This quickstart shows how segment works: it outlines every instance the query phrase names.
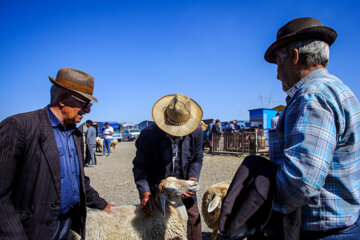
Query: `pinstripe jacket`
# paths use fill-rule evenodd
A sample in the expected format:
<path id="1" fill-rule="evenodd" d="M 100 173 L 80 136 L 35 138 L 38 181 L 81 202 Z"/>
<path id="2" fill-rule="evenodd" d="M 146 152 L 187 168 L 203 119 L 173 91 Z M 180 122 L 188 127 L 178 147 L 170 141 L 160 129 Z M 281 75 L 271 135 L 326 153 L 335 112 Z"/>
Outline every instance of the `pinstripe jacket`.
<path id="1" fill-rule="evenodd" d="M 58 150 L 46 107 L 44 109 L 12 116 L 0 123 L 0 239 L 51 239 L 53 233 L 55 229 L 60 210 L 61 178 Z M 102 209 L 106 207 L 107 203 L 104 199 L 100 198 L 97 192 L 91 187 L 89 178 L 84 175 L 84 171 L 82 163 L 83 157 L 83 140 L 81 131 L 75 130 L 73 133 L 74 140 L 79 157 L 80 171 L 80 196 L 81 202 L 80 206 L 74 215 L 71 228 L 83 236 L 85 231 L 86 206 Z"/>

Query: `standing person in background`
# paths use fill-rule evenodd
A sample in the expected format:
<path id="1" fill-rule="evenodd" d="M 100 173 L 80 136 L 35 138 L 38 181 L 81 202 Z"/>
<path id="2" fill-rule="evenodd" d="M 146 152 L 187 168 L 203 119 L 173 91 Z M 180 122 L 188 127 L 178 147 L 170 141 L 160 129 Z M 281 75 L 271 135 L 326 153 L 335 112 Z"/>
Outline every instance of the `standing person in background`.
<path id="1" fill-rule="evenodd" d="M 235 150 L 239 148 L 240 142 L 240 135 L 234 133 L 239 132 L 240 129 L 238 128 L 237 121 L 233 119 L 229 126 L 229 133 L 231 133 L 232 134 L 228 137 L 230 141 L 229 141 L 228 145 L 230 150 Z M 225 138 L 226 140 L 226 137 Z"/>
<path id="2" fill-rule="evenodd" d="M 280 114 L 278 111 L 275 117 L 271 119 L 271 129 L 276 129 L 276 128 Z"/>
<path id="3" fill-rule="evenodd" d="M 229 127 L 231 131 L 231 133 L 235 133 L 238 129 L 237 122 L 236 120 L 233 120 L 230 125 Z"/>
<path id="4" fill-rule="evenodd" d="M 155 124 L 144 129 L 137 140 L 136 145 L 137 150 L 136 155 L 133 161 L 133 172 L 136 185 L 140 195 L 142 212 L 147 216 L 151 216 L 155 205 L 156 191 L 161 180 L 170 177 L 175 177 L 179 179 L 186 179 L 195 181 L 199 180 L 203 157 L 202 145 L 203 143 L 202 131 L 199 125 L 203 114 L 201 107 L 192 99 L 182 94 L 164 96 L 155 103 L 153 109 L 152 114 Z M 196 194 L 192 192 L 184 192 L 182 198 L 188 214 L 187 235 L 187 240 L 202 240 L 201 221 Z"/>
<path id="5" fill-rule="evenodd" d="M 218 118 L 215 122 L 215 124 L 213 125 L 211 133 L 214 134 L 214 133 L 217 134 L 221 135 L 222 134 L 222 130 L 221 123 L 219 119 Z"/>
<path id="6" fill-rule="evenodd" d="M 228 121 L 227 123 L 226 121 L 225 124 L 223 131 L 225 133 L 226 132 L 230 132 L 231 131 L 229 125 Z"/>
<path id="7" fill-rule="evenodd" d="M 91 120 L 87 120 L 86 123 L 87 128 L 86 135 L 86 149 L 85 166 L 89 166 L 94 167 L 96 164 L 96 158 L 95 154 L 94 149 L 96 146 L 96 130 L 93 126 L 92 127 L 93 123 Z"/>
<path id="8" fill-rule="evenodd" d="M 212 145 L 212 150 L 217 150 L 219 148 L 219 144 L 221 136 L 223 132 L 222 131 L 221 123 L 219 119 L 216 119 L 215 122 L 215 124 L 213 125 L 210 137 L 210 139 L 215 140 L 215 145 L 216 146 Z"/>
<path id="9" fill-rule="evenodd" d="M 113 136 L 113 131 L 114 131 L 112 127 L 110 126 L 108 122 L 106 122 L 105 125 L 106 128 L 103 131 L 104 136 L 103 151 L 103 156 L 105 156 L 106 152 L 106 148 L 108 152 L 106 156 L 107 158 L 110 154 L 110 146 L 113 139 L 112 134 Z"/>
<path id="10" fill-rule="evenodd" d="M 0 123 L 0 239 L 4 240 L 23 239 L 36 240 L 41 239 L 60 240 L 67 239 L 71 229 L 80 234 L 83 239 L 85 235 L 86 210 L 87 206 L 111 212 L 109 204 L 91 187 L 89 178 L 85 176 L 83 165 L 84 151 L 83 135 L 76 127 L 76 123 L 80 122 L 84 114 L 89 113 L 92 105 L 91 101 L 98 102 L 93 95 L 94 77 L 82 71 L 70 68 L 63 68 L 58 71 L 56 79 L 49 77 L 52 84 L 50 104 L 42 109 L 9 117 Z"/>
<path id="11" fill-rule="evenodd" d="M 207 128 L 207 140 L 209 144 L 210 152 L 212 149 L 212 139 L 211 135 L 212 129 L 215 123 L 215 120 L 212 120 L 209 124 Z"/>
<path id="12" fill-rule="evenodd" d="M 323 239 L 330 240 L 360 240 L 360 225 L 359 220 L 360 200 L 360 105 L 357 98 L 348 86 L 335 76 L 330 74 L 326 68 L 329 61 L 329 46 L 335 41 L 337 34 L 332 28 L 324 26 L 319 20 L 309 17 L 294 19 L 278 30 L 276 41 L 266 51 L 265 60 L 271 63 L 277 64 L 277 78 L 281 81 L 283 90 L 288 94 L 288 102 L 279 119 L 276 130 L 272 132 L 270 147 L 270 159 L 280 167 L 277 172 L 273 210 L 284 213 L 290 213 L 300 207 L 302 212 L 301 240 Z"/>

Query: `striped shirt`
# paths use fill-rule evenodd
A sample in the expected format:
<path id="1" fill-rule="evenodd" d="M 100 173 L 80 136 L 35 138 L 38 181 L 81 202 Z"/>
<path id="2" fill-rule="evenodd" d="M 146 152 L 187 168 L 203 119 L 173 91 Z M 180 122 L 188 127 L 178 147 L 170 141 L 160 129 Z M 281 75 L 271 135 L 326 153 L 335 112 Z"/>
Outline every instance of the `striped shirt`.
<path id="1" fill-rule="evenodd" d="M 319 69 L 312 72 L 292 87 L 288 92 L 290 99 L 286 107 L 281 113 L 277 127 L 270 135 L 270 159 L 278 165 L 275 199 L 273 209 L 284 213 L 290 212 L 297 208 L 302 207 L 302 226 L 303 230 L 320 231 L 349 226 L 355 223 L 359 216 L 360 202 L 360 105 L 353 92 L 338 78 L 328 73 L 327 69 Z"/>

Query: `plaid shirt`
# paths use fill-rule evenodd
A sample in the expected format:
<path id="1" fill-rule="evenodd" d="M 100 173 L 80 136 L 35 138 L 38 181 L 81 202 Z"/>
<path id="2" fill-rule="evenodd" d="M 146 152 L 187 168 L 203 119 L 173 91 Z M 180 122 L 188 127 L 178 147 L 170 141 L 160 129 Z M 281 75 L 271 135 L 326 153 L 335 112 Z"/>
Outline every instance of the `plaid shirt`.
<path id="1" fill-rule="evenodd" d="M 353 92 L 340 80 L 334 76 L 329 74 L 326 69 L 319 69 L 312 72 L 288 91 L 290 99 L 286 107 L 281 113 L 277 129 L 270 132 L 270 159 L 278 165 L 275 199 L 273 209 L 284 213 L 292 212 L 295 208 L 302 207 L 302 229 L 318 231 L 350 226 L 358 219 L 360 207 L 360 105 Z"/>

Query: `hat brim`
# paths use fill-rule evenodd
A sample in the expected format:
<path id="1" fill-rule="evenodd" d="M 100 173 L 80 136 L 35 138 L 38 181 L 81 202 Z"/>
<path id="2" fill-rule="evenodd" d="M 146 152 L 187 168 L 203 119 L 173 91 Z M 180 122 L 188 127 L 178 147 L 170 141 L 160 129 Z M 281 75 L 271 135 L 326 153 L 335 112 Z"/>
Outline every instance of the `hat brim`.
<path id="1" fill-rule="evenodd" d="M 165 132 L 173 136 L 177 136 L 179 137 L 187 135 L 195 131 L 197 127 L 199 127 L 203 114 L 203 112 L 199 104 L 198 104 L 192 99 L 190 99 L 190 117 L 187 122 L 182 125 L 171 125 L 166 119 L 166 108 L 169 104 L 169 103 L 176 94 L 167 95 L 159 99 L 154 105 L 152 111 L 152 116 L 154 121 L 157 126 Z"/>
<path id="2" fill-rule="evenodd" d="M 61 84 L 57 82 L 56 81 L 53 77 L 49 76 L 49 79 L 51 83 L 55 85 L 60 86 L 67 89 L 77 93 L 83 96 L 89 100 L 97 103 L 98 101 L 95 97 L 90 94 L 70 88 Z"/>
<path id="3" fill-rule="evenodd" d="M 276 64 L 276 50 L 277 50 L 282 47 L 291 42 L 297 41 L 298 40 L 302 40 L 311 39 L 320 40 L 326 42 L 330 47 L 336 39 L 337 38 L 337 34 L 335 30 L 331 28 L 324 26 L 318 26 L 316 27 L 307 28 L 289 35 L 274 42 L 267 50 L 264 57 L 267 62 Z"/>

